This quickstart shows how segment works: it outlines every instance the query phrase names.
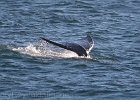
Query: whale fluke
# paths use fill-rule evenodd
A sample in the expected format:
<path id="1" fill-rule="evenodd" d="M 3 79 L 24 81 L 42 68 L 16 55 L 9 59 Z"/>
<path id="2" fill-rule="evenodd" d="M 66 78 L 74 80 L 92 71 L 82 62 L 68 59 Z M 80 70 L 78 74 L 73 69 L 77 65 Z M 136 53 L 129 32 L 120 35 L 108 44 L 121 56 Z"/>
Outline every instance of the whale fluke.
<path id="1" fill-rule="evenodd" d="M 41 39 L 47 42 L 60 47 L 74 52 L 78 54 L 78 56 L 83 56 L 87 57 L 94 44 L 94 42 L 92 38 L 91 38 L 88 34 L 87 37 L 82 38 L 74 41 L 75 42 L 68 42 L 58 43 L 48 39 L 40 37 Z"/>

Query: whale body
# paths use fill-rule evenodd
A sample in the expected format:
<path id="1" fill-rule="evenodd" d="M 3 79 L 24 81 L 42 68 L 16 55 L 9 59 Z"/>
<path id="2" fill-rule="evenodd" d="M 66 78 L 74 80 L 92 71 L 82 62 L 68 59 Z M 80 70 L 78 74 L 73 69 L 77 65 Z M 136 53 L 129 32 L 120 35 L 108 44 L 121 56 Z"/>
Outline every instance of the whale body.
<path id="1" fill-rule="evenodd" d="M 87 57 L 90 51 L 93 47 L 94 43 L 93 38 L 92 40 L 91 36 L 87 35 L 86 37 L 76 40 L 73 41 L 75 42 L 63 42 L 61 43 L 57 42 L 44 38 L 40 37 L 41 39 L 47 42 L 56 46 L 58 46 L 65 49 L 75 52 L 78 56 L 83 56 Z"/>

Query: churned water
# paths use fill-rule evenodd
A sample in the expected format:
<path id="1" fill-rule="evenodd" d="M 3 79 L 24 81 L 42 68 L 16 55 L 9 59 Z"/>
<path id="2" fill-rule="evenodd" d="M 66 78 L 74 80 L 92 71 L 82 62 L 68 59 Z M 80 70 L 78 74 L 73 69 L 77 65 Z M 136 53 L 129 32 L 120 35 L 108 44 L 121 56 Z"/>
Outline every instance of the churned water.
<path id="1" fill-rule="evenodd" d="M 13 100 L 19 99 L 36 100 L 60 99 L 67 100 L 105 100 L 140 100 L 140 0 L 0 0 L 0 99 L 4 100 L 8 99 Z M 88 33 L 94 40 L 94 46 L 90 53 L 90 57 L 87 58 L 83 57 L 78 57 L 75 53 L 58 48 L 45 43 L 38 38 L 42 37 L 61 42 L 68 41 L 72 41 L 86 36 Z"/>

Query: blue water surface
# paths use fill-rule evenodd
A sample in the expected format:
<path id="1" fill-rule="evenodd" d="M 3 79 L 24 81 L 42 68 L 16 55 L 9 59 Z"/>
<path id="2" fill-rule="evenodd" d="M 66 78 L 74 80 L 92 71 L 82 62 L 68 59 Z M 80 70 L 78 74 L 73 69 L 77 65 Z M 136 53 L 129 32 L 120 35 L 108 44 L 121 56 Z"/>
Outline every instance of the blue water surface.
<path id="1" fill-rule="evenodd" d="M 6 99 L 14 100 L 50 100 L 54 99 L 75 100 L 124 100 L 140 100 L 140 0 L 0 0 L 0 100 L 8 100 Z M 86 36 L 88 34 L 94 39 L 94 46 L 90 53 L 90 57 L 78 57 L 75 53 L 61 49 L 45 43 L 38 38 L 42 37 L 61 42 L 68 41 L 72 41 Z"/>

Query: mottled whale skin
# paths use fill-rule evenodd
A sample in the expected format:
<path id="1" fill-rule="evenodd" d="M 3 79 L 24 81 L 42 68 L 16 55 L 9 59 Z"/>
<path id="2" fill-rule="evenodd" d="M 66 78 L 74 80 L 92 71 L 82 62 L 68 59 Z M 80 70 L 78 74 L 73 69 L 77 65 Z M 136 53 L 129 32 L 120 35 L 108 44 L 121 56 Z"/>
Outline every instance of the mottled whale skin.
<path id="1" fill-rule="evenodd" d="M 41 39 L 49 43 L 60 47 L 74 52 L 77 54 L 79 55 L 77 56 L 83 56 L 87 57 L 94 44 L 94 42 L 92 38 L 90 37 L 92 36 L 87 35 L 86 37 L 76 40 L 73 41 L 75 42 L 65 42 L 61 43 L 55 42 L 51 40 L 44 38 L 40 37 Z"/>

